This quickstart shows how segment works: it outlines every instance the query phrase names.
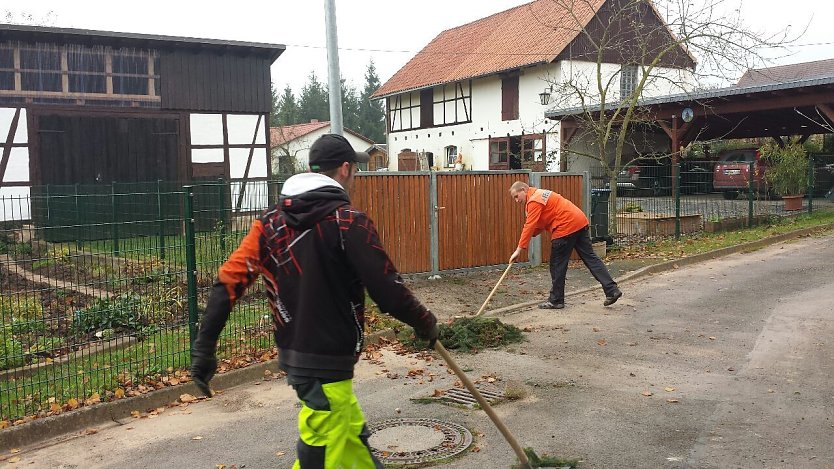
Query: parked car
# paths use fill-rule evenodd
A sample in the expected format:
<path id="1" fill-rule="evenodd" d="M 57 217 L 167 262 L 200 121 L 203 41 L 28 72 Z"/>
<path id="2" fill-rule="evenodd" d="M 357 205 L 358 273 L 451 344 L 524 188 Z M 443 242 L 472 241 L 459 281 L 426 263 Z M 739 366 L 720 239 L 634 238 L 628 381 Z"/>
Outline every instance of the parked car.
<path id="1" fill-rule="evenodd" d="M 768 167 L 765 161 L 761 160 L 761 155 L 757 149 L 738 149 L 724 152 L 715 165 L 713 173 L 713 184 L 716 190 L 722 192 L 725 199 L 732 200 L 737 198 L 739 194 L 748 192 L 750 177 L 750 163 L 753 162 L 753 190 L 771 197 L 775 197 L 772 188 L 768 185 L 765 177 Z M 817 197 L 825 195 L 834 185 L 834 155 L 814 154 L 814 186 L 813 195 Z"/>
<path id="2" fill-rule="evenodd" d="M 672 181 L 672 167 L 671 158 L 665 154 L 657 157 L 650 157 L 637 159 L 624 166 L 617 176 L 617 188 L 624 193 L 634 192 L 640 195 L 651 196 L 671 195 L 673 186 Z M 712 172 L 709 167 L 710 162 L 682 161 L 681 166 L 681 194 L 706 193 L 712 192 Z"/>
<path id="3" fill-rule="evenodd" d="M 713 185 L 716 191 L 720 191 L 725 199 L 730 200 L 736 199 L 741 192 L 747 192 L 750 186 L 750 171 L 752 162 L 753 178 L 752 184 L 754 191 L 767 193 L 771 191 L 764 177 L 766 166 L 765 162 L 761 160 L 761 153 L 756 149 L 734 149 L 722 153 L 713 170 Z"/>

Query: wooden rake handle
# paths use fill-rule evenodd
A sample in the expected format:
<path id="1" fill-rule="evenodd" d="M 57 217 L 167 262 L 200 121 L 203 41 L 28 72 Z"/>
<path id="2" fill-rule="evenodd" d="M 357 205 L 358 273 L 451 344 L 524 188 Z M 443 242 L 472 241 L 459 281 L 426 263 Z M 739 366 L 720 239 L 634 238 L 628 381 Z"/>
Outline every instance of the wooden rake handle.
<path id="1" fill-rule="evenodd" d="M 435 341 L 434 350 L 439 353 L 453 371 L 477 401 L 501 433 L 512 448 L 519 460 L 523 469 L 532 469 L 528 459 L 522 448 L 509 430 L 500 419 L 494 411 L 487 400 L 480 393 L 472 382 L 459 367 L 442 344 L 438 341 Z"/>
<path id="2" fill-rule="evenodd" d="M 480 316 L 483 311 L 488 303 L 496 292 L 498 288 L 510 270 L 514 262 L 510 262 L 500 278 L 490 293 L 487 297 L 483 304 L 474 317 Z"/>

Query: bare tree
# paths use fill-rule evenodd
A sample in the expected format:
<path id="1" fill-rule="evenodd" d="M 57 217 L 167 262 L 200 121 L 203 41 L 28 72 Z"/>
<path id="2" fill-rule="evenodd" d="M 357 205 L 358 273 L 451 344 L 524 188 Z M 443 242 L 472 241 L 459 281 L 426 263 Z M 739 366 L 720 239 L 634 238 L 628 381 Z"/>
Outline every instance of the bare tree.
<path id="1" fill-rule="evenodd" d="M 3 9 L 1 14 L 5 23 L 10 24 L 14 24 L 38 26 L 50 26 L 54 24 L 56 17 L 55 13 L 51 10 L 44 15 L 42 17 L 32 13 L 24 11 L 18 11 L 7 9 Z"/>
<path id="2" fill-rule="evenodd" d="M 567 11 L 567 20 L 549 26 L 577 36 L 566 55 L 559 77 L 550 80 L 557 108 L 573 110 L 571 117 L 575 123 L 570 151 L 562 152 L 561 158 L 587 157 L 599 162 L 611 189 L 609 214 L 612 220 L 611 227 L 616 233 L 617 174 L 629 161 L 624 161 L 624 149 L 633 149 L 636 154 L 649 145 L 657 130 L 650 127 L 656 116 L 648 115 L 640 100 L 651 95 L 685 93 L 733 82 L 745 71 L 767 62 L 763 53 L 782 49 L 796 39 L 787 31 L 768 35 L 744 25 L 739 4 L 735 9 L 728 0 L 551 0 L 552 7 Z M 597 13 L 588 22 L 589 11 Z M 673 155 L 681 149 L 671 148 Z"/>

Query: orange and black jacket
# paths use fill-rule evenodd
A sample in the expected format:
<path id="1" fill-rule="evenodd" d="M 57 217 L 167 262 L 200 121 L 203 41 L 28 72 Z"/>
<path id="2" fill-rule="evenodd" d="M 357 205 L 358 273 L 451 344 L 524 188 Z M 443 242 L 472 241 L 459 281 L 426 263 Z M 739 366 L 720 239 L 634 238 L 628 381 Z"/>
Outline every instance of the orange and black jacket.
<path id="1" fill-rule="evenodd" d="M 418 301 L 406 286 L 382 246 L 372 221 L 363 213 L 350 206 L 347 193 L 340 187 L 326 185 L 302 193 L 282 197 L 279 204 L 256 221 L 239 247 L 219 270 L 218 279 L 211 293 L 194 348 L 194 354 L 213 354 L 217 339 L 235 303 L 258 276 L 262 275 L 273 316 L 275 340 L 279 349 L 279 367 L 290 374 L 333 379 L 347 379 L 353 377 L 353 368 L 363 347 L 365 289 L 381 309 L 422 332 L 431 330 L 436 322 L 436 317 Z"/>

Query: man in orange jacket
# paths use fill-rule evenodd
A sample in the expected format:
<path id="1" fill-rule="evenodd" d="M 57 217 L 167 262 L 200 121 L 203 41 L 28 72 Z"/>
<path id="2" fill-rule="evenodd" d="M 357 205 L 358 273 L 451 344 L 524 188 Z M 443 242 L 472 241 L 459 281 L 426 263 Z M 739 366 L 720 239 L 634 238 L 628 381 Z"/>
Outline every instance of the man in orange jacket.
<path id="1" fill-rule="evenodd" d="M 548 300 L 538 306 L 542 309 L 564 309 L 565 281 L 570 253 L 575 249 L 583 262 L 597 281 L 601 284 L 606 295 L 604 305 L 608 306 L 615 303 L 623 294 L 600 258 L 593 251 L 588 230 L 589 222 L 583 211 L 571 202 L 556 192 L 534 188 L 523 182 L 517 181 L 510 187 L 510 195 L 518 203 L 526 203 L 526 219 L 517 248 L 510 257 L 510 263 L 516 260 L 523 250 L 527 249 L 530 239 L 534 236 L 545 231 L 550 232 L 551 244 L 550 270 L 552 286 Z"/>

